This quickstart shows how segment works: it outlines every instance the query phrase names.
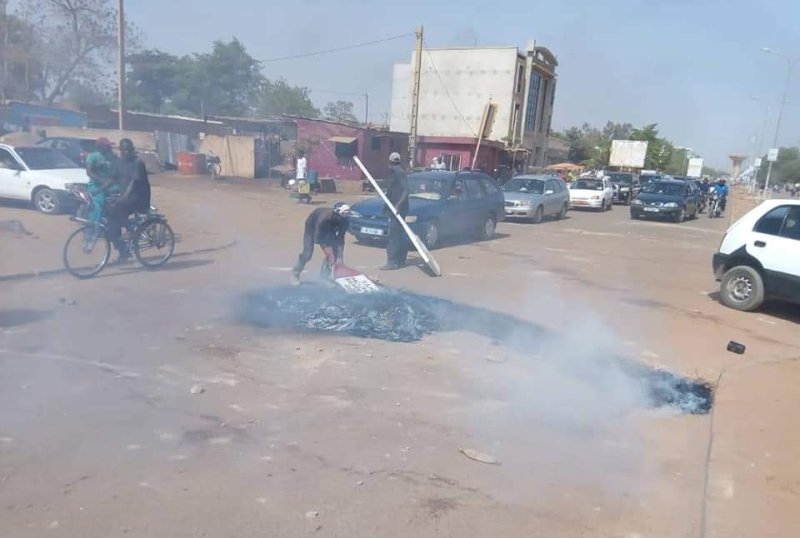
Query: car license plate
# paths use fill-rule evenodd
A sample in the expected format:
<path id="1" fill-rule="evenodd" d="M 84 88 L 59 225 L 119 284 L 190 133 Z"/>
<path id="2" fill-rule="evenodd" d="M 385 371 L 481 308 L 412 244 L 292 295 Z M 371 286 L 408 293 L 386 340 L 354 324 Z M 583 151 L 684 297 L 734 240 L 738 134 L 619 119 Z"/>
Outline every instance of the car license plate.
<path id="1" fill-rule="evenodd" d="M 361 227 L 361 232 L 365 234 L 370 235 L 382 236 L 383 234 L 383 230 L 377 228 Z"/>
<path id="2" fill-rule="evenodd" d="M 644 208 L 644 211 L 647 212 L 659 212 L 659 208 Z"/>

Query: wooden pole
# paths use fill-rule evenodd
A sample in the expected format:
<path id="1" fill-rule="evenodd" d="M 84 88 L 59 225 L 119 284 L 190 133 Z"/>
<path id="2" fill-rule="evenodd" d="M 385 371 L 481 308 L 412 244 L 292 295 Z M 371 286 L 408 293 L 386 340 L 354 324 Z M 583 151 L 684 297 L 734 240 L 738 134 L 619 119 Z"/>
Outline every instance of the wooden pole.
<path id="1" fill-rule="evenodd" d="M 416 47 L 414 67 L 411 118 L 409 141 L 409 161 L 412 168 L 416 166 L 417 160 L 417 139 L 420 89 L 421 73 L 421 63 L 423 48 L 423 35 L 424 29 L 421 25 L 416 32 Z"/>
<path id="2" fill-rule="evenodd" d="M 123 130 L 125 126 L 126 95 L 125 94 L 125 28 L 124 5 L 124 0 L 118 0 L 118 115 L 118 129 Z"/>

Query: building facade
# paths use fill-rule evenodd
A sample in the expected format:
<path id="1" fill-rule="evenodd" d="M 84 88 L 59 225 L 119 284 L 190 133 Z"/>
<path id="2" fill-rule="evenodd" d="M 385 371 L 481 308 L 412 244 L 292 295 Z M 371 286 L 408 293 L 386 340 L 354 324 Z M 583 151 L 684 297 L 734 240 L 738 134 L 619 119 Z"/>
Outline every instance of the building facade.
<path id="1" fill-rule="evenodd" d="M 35 133 L 49 126 L 84 127 L 87 125 L 87 116 L 82 112 L 69 109 L 16 101 L 0 101 L 0 130 L 7 132 L 22 131 Z"/>
<path id="2" fill-rule="evenodd" d="M 451 48 L 422 51 L 417 131 L 418 137 L 416 163 L 427 166 L 434 157 L 442 157 L 451 169 L 476 166 L 489 171 L 503 164 L 519 164 L 538 167 L 545 164 L 556 86 L 556 59 L 549 50 L 531 43 L 524 53 L 514 47 L 480 48 Z M 411 63 L 394 65 L 390 126 L 392 131 L 410 132 L 415 56 L 412 52 Z"/>

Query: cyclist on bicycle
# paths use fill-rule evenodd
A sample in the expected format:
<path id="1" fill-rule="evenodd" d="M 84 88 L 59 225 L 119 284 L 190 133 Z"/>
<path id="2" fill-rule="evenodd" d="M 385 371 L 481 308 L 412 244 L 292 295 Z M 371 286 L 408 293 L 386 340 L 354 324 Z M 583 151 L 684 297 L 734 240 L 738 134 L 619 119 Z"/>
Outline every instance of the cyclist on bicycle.
<path id="1" fill-rule="evenodd" d="M 86 170 L 91 180 L 87 186 L 89 193 L 92 197 L 93 205 L 88 217 L 91 222 L 96 222 L 101 218 L 108 195 L 118 191 L 118 187 L 115 180 L 117 163 L 117 158 L 113 151 L 111 141 L 107 138 L 101 137 L 96 140 L 96 149 L 86 157 Z"/>
<path id="2" fill-rule="evenodd" d="M 121 139 L 119 145 L 120 157 L 115 174 L 121 194 L 109 210 L 107 227 L 108 239 L 114 243 L 123 260 L 130 256 L 125 244 L 121 239 L 121 228 L 126 225 L 130 216 L 135 213 L 148 213 L 150 206 L 151 191 L 145 164 L 138 158 L 135 147 L 130 139 Z"/>

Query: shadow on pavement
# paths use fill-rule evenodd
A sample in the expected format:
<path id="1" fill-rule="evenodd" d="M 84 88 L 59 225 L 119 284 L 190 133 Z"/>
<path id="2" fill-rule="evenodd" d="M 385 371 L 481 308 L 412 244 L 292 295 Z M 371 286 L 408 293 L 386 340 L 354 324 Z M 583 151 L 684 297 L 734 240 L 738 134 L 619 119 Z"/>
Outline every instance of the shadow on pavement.
<path id="1" fill-rule="evenodd" d="M 43 311 L 28 309 L 10 309 L 8 310 L 0 310 L 0 328 L 7 328 L 16 327 L 39 321 L 48 317 L 52 314 L 50 311 Z"/>
<path id="2" fill-rule="evenodd" d="M 791 303 L 772 300 L 766 302 L 758 311 L 750 313 L 746 312 L 742 312 L 742 314 L 748 315 L 761 315 L 775 317 L 786 321 L 800 324 L 800 305 L 796 305 Z M 720 293 L 717 291 L 706 294 L 710 300 L 723 306 L 720 299 Z"/>

